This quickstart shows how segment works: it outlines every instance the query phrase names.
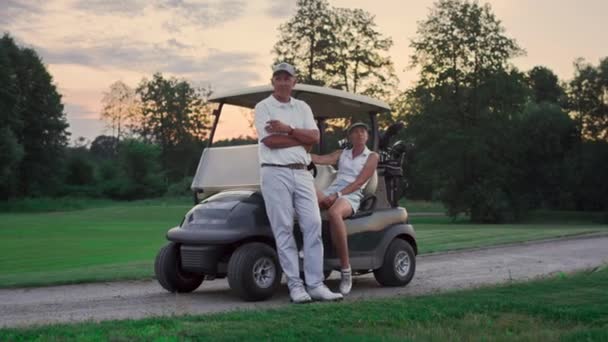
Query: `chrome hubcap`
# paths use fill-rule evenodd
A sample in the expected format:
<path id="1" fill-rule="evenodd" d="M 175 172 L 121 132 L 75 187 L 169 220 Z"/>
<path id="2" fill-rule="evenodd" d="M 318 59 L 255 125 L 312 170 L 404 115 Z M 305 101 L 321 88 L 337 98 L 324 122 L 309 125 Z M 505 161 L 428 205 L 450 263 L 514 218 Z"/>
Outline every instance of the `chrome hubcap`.
<path id="1" fill-rule="evenodd" d="M 399 277 L 406 277 L 409 272 L 410 266 L 410 259 L 408 254 L 404 251 L 400 251 L 396 254 L 395 259 L 395 261 L 394 265 L 395 269 L 396 272 Z"/>
<path id="2" fill-rule="evenodd" d="M 258 259 L 253 266 L 253 274 L 254 280 L 257 286 L 261 288 L 267 288 L 271 286 L 275 279 L 276 275 L 276 270 L 275 266 L 273 262 L 269 257 L 263 257 Z"/>

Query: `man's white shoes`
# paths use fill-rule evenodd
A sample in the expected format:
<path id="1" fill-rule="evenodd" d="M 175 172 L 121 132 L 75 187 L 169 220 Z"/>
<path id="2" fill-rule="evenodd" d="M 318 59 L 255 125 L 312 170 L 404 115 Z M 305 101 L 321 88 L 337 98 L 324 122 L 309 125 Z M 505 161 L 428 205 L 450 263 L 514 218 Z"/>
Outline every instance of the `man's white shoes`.
<path id="1" fill-rule="evenodd" d="M 312 300 L 311 296 L 307 293 L 303 286 L 298 286 L 294 287 L 289 290 L 291 299 L 292 302 L 296 304 L 301 304 L 311 302 Z"/>
<path id="2" fill-rule="evenodd" d="M 352 288 L 352 272 L 350 268 L 341 270 L 341 281 L 339 285 L 339 290 L 342 295 L 346 295 L 349 294 Z"/>
<path id="3" fill-rule="evenodd" d="M 308 293 L 313 300 L 320 301 L 335 301 L 343 299 L 343 294 L 331 292 L 324 284 L 314 288 L 308 288 Z"/>

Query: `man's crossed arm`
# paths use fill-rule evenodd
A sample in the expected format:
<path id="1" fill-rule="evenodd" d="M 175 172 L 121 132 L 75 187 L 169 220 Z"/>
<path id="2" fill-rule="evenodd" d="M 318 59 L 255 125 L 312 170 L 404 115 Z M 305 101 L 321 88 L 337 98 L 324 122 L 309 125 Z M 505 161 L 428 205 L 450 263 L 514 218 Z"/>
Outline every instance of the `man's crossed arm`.
<path id="1" fill-rule="evenodd" d="M 287 133 L 287 135 L 283 134 L 273 134 L 262 139 L 262 143 L 272 149 L 284 148 L 296 146 L 304 146 L 307 151 L 310 151 L 313 145 L 319 142 L 319 131 L 315 129 L 307 129 L 297 128 L 293 129 L 288 125 L 278 120 L 269 120 L 265 128 L 268 133 Z"/>

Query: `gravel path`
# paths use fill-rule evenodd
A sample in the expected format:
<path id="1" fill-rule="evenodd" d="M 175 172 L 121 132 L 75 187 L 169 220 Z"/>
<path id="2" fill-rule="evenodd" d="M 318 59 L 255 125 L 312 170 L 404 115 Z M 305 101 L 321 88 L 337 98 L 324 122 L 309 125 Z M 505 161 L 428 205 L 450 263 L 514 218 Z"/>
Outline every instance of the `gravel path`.
<path id="1" fill-rule="evenodd" d="M 228 282 L 224 279 L 204 282 L 198 290 L 189 294 L 172 294 L 164 291 L 156 281 L 132 281 L 17 289 L 0 289 L 0 327 L 21 326 L 66 322 L 95 321 L 114 319 L 133 319 L 154 316 L 164 316 L 188 314 L 202 314 L 242 309 L 263 309 L 288 305 L 288 294 L 285 286 L 270 300 L 257 303 L 242 302 L 229 291 Z M 406 295 L 411 296 L 513 281 L 522 281 L 561 272 L 568 272 L 596 267 L 608 263 L 608 235 L 556 240 L 475 250 L 419 256 L 416 274 L 412 282 L 404 288 L 382 288 L 375 281 L 372 274 L 355 278 L 353 291 L 345 301 L 369 298 Z M 327 284 L 331 287 L 337 289 L 338 275 L 335 271 Z"/>

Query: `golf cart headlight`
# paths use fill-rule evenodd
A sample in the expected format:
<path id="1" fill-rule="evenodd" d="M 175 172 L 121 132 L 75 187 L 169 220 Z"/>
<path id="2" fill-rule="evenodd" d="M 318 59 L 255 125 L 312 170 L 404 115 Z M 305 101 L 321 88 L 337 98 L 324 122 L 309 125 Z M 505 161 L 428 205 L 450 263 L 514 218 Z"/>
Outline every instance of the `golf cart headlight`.
<path id="1" fill-rule="evenodd" d="M 186 214 L 184 222 L 188 225 L 210 225 L 208 224 L 218 225 L 227 223 L 229 211 L 224 210 L 212 209 L 210 210 L 202 210 L 192 211 Z"/>
<path id="2" fill-rule="evenodd" d="M 200 218 L 202 219 L 197 219 L 193 220 L 193 224 L 216 224 L 214 225 L 221 224 L 225 224 L 227 221 L 227 219 L 222 219 L 204 218 Z"/>

